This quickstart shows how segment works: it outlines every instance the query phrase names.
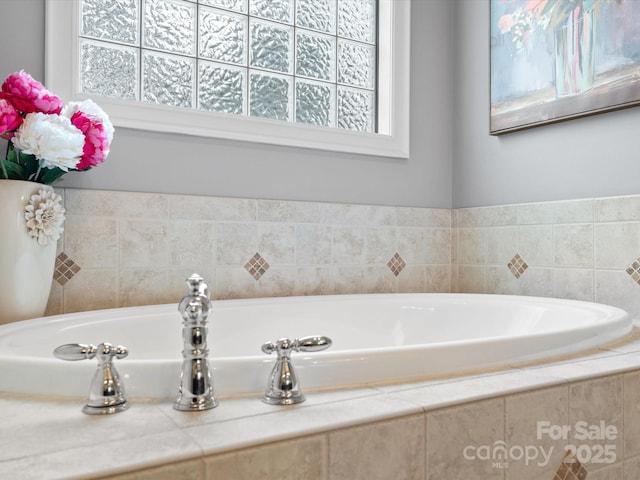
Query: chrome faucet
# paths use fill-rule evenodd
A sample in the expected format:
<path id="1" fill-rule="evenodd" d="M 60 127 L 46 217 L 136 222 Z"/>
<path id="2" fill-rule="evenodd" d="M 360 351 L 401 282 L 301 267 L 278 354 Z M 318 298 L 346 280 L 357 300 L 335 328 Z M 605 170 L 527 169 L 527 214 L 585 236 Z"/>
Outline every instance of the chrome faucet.
<path id="1" fill-rule="evenodd" d="M 199 411 L 215 408 L 218 404 L 214 394 L 213 383 L 208 360 L 207 335 L 207 319 L 211 310 L 211 304 L 208 287 L 201 276 L 194 273 L 186 281 L 189 290 L 179 303 L 178 309 L 183 319 L 183 359 L 178 396 L 174 405 L 175 409 L 181 411 Z"/>
<path id="2" fill-rule="evenodd" d="M 275 342 L 267 342 L 262 345 L 262 352 L 269 354 L 277 352 L 277 359 L 269 377 L 268 385 L 262 400 L 266 403 L 272 405 L 291 405 L 303 402 L 306 398 L 302 392 L 290 358 L 292 351 L 301 352 L 315 352 L 327 349 L 332 345 L 332 340 L 325 336 L 310 336 L 293 340 L 282 338 Z"/>
<path id="3" fill-rule="evenodd" d="M 67 344 L 57 347 L 54 351 L 54 355 L 58 358 L 69 361 L 74 361 L 97 358 L 98 365 L 91 384 L 87 404 L 83 407 L 82 412 L 91 415 L 103 415 L 121 412 L 129 408 L 125 395 L 124 386 L 121 381 L 118 373 L 112 363 L 114 358 L 125 358 L 128 354 L 127 348 L 120 346 L 115 347 L 109 343 L 102 343 L 96 346 L 89 344 Z"/>

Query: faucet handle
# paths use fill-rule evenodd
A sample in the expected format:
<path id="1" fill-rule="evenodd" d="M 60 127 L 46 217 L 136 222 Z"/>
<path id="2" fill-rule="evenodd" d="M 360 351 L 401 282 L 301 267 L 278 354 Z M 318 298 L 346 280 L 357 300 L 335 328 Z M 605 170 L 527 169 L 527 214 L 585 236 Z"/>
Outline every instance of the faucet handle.
<path id="1" fill-rule="evenodd" d="M 54 356 L 63 360 L 74 361 L 97 358 L 98 366 L 91 383 L 88 401 L 82 411 L 87 414 L 94 415 L 102 415 L 120 412 L 129 408 L 125 395 L 124 388 L 117 371 L 111 362 L 115 358 L 124 358 L 128 355 L 128 351 L 125 347 L 119 346 L 115 347 L 109 343 L 102 343 L 96 346 L 89 344 L 67 344 L 57 347 L 54 351 Z"/>
<path id="2" fill-rule="evenodd" d="M 125 358 L 128 354 L 126 347 L 118 346 L 114 349 L 112 345 L 105 342 L 97 347 L 90 344 L 67 344 L 57 347 L 54 351 L 54 356 L 60 359 L 68 361 L 76 361 L 95 358 L 98 354 L 99 348 L 102 347 L 101 355 L 106 355 L 120 359 Z"/>
<path id="3" fill-rule="evenodd" d="M 271 372 L 267 389 L 263 398 L 263 402 L 273 405 L 290 405 L 303 402 L 305 398 L 300 388 L 297 377 L 290 359 L 291 351 L 316 352 L 329 348 L 332 344 L 331 338 L 323 336 L 309 336 L 296 339 L 292 341 L 287 338 L 282 338 L 275 342 L 267 342 L 261 346 L 263 352 L 269 354 L 277 352 L 278 358 Z"/>
<path id="4" fill-rule="evenodd" d="M 58 347 L 54 350 L 54 356 L 60 359 L 68 361 L 77 361 L 87 359 L 95 358 L 96 347 L 90 344 L 66 344 Z"/>
<path id="5" fill-rule="evenodd" d="M 278 352 L 279 356 L 284 355 L 288 355 L 292 351 L 315 352 L 324 350 L 328 348 L 333 344 L 330 338 L 325 336 L 308 336 L 296 339 L 292 341 L 287 338 L 280 339 L 276 342 L 267 342 L 262 345 L 262 351 L 265 353 L 270 354 L 274 352 Z"/>
<path id="6" fill-rule="evenodd" d="M 200 275 L 196 273 L 192 273 L 185 281 L 188 287 L 189 295 L 196 296 L 200 295 L 204 296 L 209 300 L 210 296 L 208 285 Z"/>

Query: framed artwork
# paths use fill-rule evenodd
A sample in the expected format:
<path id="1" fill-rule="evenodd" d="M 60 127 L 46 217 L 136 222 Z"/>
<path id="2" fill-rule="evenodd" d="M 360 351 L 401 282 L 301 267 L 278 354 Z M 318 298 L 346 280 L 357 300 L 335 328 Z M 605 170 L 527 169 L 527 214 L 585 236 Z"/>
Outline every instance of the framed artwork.
<path id="1" fill-rule="evenodd" d="M 496 135 L 541 125 L 633 106 L 640 104 L 640 0 L 490 0 L 490 54 L 491 58 L 490 99 L 490 134 Z"/>

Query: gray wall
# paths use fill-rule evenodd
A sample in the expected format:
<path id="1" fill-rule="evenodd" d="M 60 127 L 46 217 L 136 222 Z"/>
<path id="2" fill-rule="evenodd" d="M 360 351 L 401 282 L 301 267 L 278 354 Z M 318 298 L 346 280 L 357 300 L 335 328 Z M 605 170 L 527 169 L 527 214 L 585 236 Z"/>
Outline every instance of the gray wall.
<path id="1" fill-rule="evenodd" d="M 452 113 L 451 15 L 453 10 L 449 0 L 414 0 L 412 4 L 411 109 L 411 158 L 403 160 L 225 141 L 188 136 L 159 134 L 127 129 L 117 129 L 111 153 L 106 163 L 90 172 L 66 175 L 60 186 L 86 188 L 153 192 L 186 193 L 255 198 L 319 201 L 450 208 L 452 200 L 452 146 L 451 135 Z M 41 81 L 44 76 L 44 0 L 1 0 L 0 17 L 5 20 L 0 31 L 0 78 L 23 68 Z"/>
<path id="2" fill-rule="evenodd" d="M 454 69 L 455 87 L 453 134 L 453 207 L 483 206 L 516 203 L 635 194 L 640 193 L 640 109 L 636 108 L 608 113 L 495 137 L 489 135 L 489 0 L 456 0 L 454 4 Z"/>
<path id="3" fill-rule="evenodd" d="M 118 129 L 109 161 L 90 173 L 66 175 L 63 186 L 122 190 L 204 194 L 242 197 L 363 203 L 447 208 L 556 200 L 640 193 L 640 133 L 640 108 L 628 109 L 495 137 L 489 136 L 489 0 L 412 0 L 411 111 L 411 159 L 400 160 L 299 149 Z M 44 72 L 44 0 L 1 0 L 0 17 L 7 20 L 0 31 L 0 76 L 22 68 L 42 80 Z"/>

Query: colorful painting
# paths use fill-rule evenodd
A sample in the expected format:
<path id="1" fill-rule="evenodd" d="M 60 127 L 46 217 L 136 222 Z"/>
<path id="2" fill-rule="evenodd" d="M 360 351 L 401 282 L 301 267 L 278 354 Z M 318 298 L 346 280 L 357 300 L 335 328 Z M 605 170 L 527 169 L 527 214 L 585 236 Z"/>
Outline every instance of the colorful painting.
<path id="1" fill-rule="evenodd" d="M 640 104 L 640 0 L 491 0 L 491 93 L 490 133 L 494 135 Z"/>

